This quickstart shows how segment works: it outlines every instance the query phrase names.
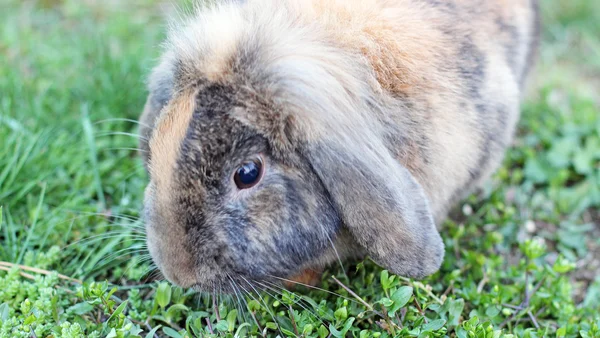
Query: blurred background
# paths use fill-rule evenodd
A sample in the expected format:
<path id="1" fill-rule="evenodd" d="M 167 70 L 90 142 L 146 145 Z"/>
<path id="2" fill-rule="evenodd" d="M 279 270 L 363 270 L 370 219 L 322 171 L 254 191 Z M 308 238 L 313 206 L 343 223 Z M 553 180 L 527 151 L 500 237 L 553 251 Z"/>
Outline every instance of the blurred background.
<path id="1" fill-rule="evenodd" d="M 150 263 L 144 250 L 143 225 L 139 217 L 146 177 L 137 152 L 137 120 L 145 100 L 145 79 L 160 52 L 160 43 L 165 31 L 165 17 L 184 3 L 151 1 L 47 0 L 0 0 L 0 261 L 56 271 L 73 278 L 110 282 L 122 286 L 150 283 Z M 456 219 L 449 221 L 447 234 L 466 240 L 468 250 L 489 250 L 486 244 L 475 239 L 489 240 L 488 233 L 499 234 L 494 253 L 510 257 L 526 239 L 541 238 L 548 252 L 543 259 L 551 265 L 560 257 L 570 261 L 568 280 L 572 287 L 573 305 L 598 309 L 600 296 L 600 0 L 542 0 L 543 38 L 539 61 L 524 105 L 518 136 L 501 169 L 482 194 L 466 200 Z M 450 258 L 443 268 L 447 273 L 462 266 L 469 260 L 468 256 Z M 0 291 L 0 303 L 23 301 L 16 296 L 8 296 Z M 432 280 L 433 284 L 448 280 L 443 275 Z M 457 248 L 448 242 L 449 252 Z M 6 271 L 12 266 L 0 264 Z"/>

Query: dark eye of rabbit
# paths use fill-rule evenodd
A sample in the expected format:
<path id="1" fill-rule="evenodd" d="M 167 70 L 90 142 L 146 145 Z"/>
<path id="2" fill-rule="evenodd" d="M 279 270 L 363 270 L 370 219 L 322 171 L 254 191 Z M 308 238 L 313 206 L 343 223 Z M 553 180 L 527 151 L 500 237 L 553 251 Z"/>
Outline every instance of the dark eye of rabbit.
<path id="1" fill-rule="evenodd" d="M 262 176 L 263 166 L 262 159 L 258 158 L 251 161 L 245 163 L 239 167 L 236 171 L 234 176 L 234 180 L 236 185 L 239 189 L 247 189 L 256 185 L 260 180 Z"/>

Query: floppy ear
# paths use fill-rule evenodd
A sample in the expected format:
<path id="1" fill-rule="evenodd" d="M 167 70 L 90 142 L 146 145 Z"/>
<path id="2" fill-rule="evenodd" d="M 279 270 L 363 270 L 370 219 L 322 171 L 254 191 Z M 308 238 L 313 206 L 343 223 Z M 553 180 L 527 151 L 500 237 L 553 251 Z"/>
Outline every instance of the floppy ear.
<path id="1" fill-rule="evenodd" d="M 444 245 L 434 223 L 424 191 L 408 170 L 396 161 L 382 144 L 362 142 L 358 139 L 341 142 L 332 138 L 304 144 L 302 151 L 329 193 L 343 221 L 359 244 L 364 247 L 373 260 L 395 274 L 413 278 L 423 278 L 437 271 L 442 263 L 444 252 Z"/>

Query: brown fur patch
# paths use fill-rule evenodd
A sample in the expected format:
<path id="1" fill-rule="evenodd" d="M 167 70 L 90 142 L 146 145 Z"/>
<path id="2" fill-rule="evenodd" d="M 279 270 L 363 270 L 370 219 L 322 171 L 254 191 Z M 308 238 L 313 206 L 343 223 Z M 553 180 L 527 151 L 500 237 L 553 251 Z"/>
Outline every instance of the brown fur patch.
<path id="1" fill-rule="evenodd" d="M 173 172 L 179 153 L 179 149 L 184 138 L 194 111 L 195 103 L 195 88 L 190 88 L 174 97 L 171 101 L 164 109 L 156 124 L 149 144 L 151 153 L 150 174 L 155 183 L 160 197 L 165 195 L 160 193 L 170 190 Z"/>
<path id="2" fill-rule="evenodd" d="M 434 28 L 432 22 L 436 21 L 431 15 L 421 10 L 413 4 L 407 3 L 398 3 L 393 9 L 389 8 L 383 11 L 375 4 L 362 1 L 361 5 L 356 4 L 350 5 L 352 12 L 338 12 L 338 15 L 343 15 L 341 21 L 345 16 L 353 29 L 347 30 L 332 29 L 343 44 L 343 48 L 360 50 L 372 66 L 374 70 L 378 81 L 383 89 L 393 93 L 412 93 L 419 89 L 432 89 L 438 87 L 442 79 L 435 68 L 437 59 L 436 54 L 441 55 L 448 54 L 448 48 L 440 31 Z M 358 10 L 359 5 L 366 7 Z M 429 74 L 425 78 L 422 74 Z"/>
<path id="3" fill-rule="evenodd" d="M 298 285 L 305 285 L 314 286 L 318 285 L 321 279 L 322 273 L 321 271 L 317 271 L 313 269 L 306 269 L 299 274 L 291 278 L 290 277 L 290 281 L 284 283 L 285 287 L 292 290 Z"/>

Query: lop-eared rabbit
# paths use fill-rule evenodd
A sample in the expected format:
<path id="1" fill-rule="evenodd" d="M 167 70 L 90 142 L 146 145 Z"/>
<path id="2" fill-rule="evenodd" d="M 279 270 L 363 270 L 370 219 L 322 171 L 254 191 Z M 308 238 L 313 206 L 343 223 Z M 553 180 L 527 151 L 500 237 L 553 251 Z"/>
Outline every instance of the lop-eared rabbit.
<path id="1" fill-rule="evenodd" d="M 300 280 L 340 259 L 368 257 L 396 274 L 419 279 L 438 271 L 444 256 L 444 244 L 436 226 L 443 221 L 450 207 L 492 175 L 513 137 L 525 80 L 533 62 L 538 31 L 538 4 L 532 0 L 250 0 L 200 6 L 194 15 L 173 25 L 163 55 L 149 78 L 149 96 L 141 118 L 141 146 L 150 179 L 144 198 L 148 248 L 154 261 L 167 279 L 181 286 L 208 291 L 231 291 L 232 282 Z"/>

